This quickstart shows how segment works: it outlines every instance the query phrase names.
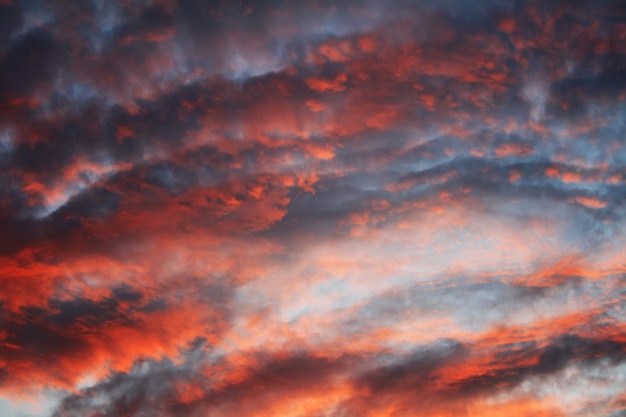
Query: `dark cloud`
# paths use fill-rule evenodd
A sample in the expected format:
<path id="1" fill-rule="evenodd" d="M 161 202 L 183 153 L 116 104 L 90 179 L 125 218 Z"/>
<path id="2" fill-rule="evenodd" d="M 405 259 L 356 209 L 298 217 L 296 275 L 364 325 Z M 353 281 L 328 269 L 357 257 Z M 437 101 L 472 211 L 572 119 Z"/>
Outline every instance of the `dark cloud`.
<path id="1" fill-rule="evenodd" d="M 197 184 L 197 178 L 193 171 L 189 171 L 182 167 L 169 163 L 162 163 L 157 165 L 150 167 L 145 177 L 145 182 L 165 189 L 175 195 L 181 193 Z"/>
<path id="2" fill-rule="evenodd" d="M 134 362 L 138 357 L 149 358 L 156 356 L 146 352 L 135 355 L 136 344 L 141 334 L 144 339 L 158 344 L 164 330 L 156 328 L 151 335 L 145 323 L 169 312 L 178 311 L 179 317 L 197 314 L 189 309 L 190 304 L 211 305 L 209 317 L 187 318 L 187 325 L 196 321 L 200 323 L 193 333 L 185 337 L 186 342 L 206 334 L 223 331 L 228 324 L 228 305 L 232 297 L 232 290 L 219 286 L 213 286 L 201 283 L 195 289 L 161 290 L 170 294 L 167 299 L 152 296 L 148 289 L 123 284 L 95 299 L 77 297 L 71 298 L 50 298 L 44 308 L 32 306 L 24 307 L 14 313 L 3 309 L 1 318 L 3 331 L 0 348 L 3 357 L 9 358 L 13 363 L 25 365 L 34 361 L 37 367 L 36 375 L 43 385 L 66 385 L 71 383 L 74 373 L 81 373 L 90 368 L 92 361 L 103 355 L 109 357 L 109 369 L 116 369 L 115 363 Z M 21 365 L 7 370 L 2 386 L 26 378 Z"/>
<path id="3" fill-rule="evenodd" d="M 216 359 L 203 347 L 204 343 L 199 340 L 196 348 L 185 352 L 185 362 L 174 364 L 168 360 L 139 362 L 129 373 L 118 373 L 106 380 L 64 400 L 54 416 L 81 415 L 95 411 L 99 415 L 139 415 L 159 411 L 184 416 L 229 409 L 241 412 L 251 411 L 249 404 L 254 403 L 263 406 L 269 398 L 286 396 L 324 384 L 329 388 L 348 374 L 355 393 L 362 393 L 343 403 L 342 408 L 349 413 L 358 412 L 361 403 L 370 398 L 390 398 L 390 402 L 410 407 L 454 392 L 454 401 L 496 390 L 510 389 L 528 378 L 557 373 L 570 364 L 592 366 L 605 358 L 616 364 L 624 360 L 625 346 L 620 342 L 591 340 L 574 335 L 563 335 L 542 349 L 531 343 L 498 347 L 497 357 L 510 365 L 446 385 L 441 376 L 441 370 L 470 364 L 475 360 L 477 352 L 455 340 L 442 340 L 401 357 L 382 356 L 370 359 L 348 355 L 333 359 L 297 354 L 279 359 L 260 354 L 257 358 L 261 366 L 246 370 L 246 377 L 241 381 L 224 384 L 198 370 L 219 368 L 221 359 Z M 189 400 L 180 400 L 190 385 L 204 387 Z M 534 365 L 517 365 L 534 358 L 538 358 Z M 364 372 L 358 372 L 363 366 L 370 369 Z"/>
<path id="4" fill-rule="evenodd" d="M 364 386 L 374 395 L 380 395 L 386 392 L 393 392 L 399 389 L 403 391 L 414 391 L 423 390 L 428 386 L 433 383 L 436 378 L 432 373 L 442 367 L 442 365 L 457 361 L 461 362 L 468 353 L 468 349 L 456 340 L 444 340 L 439 343 L 422 350 L 415 351 L 406 359 L 387 366 L 383 366 L 361 376 L 357 383 Z"/>
<path id="5" fill-rule="evenodd" d="M 576 335 L 565 335 L 552 341 L 548 346 L 538 349 L 532 346 L 529 352 L 523 352 L 527 355 L 539 357 L 537 363 L 532 365 L 516 366 L 506 366 L 500 369 L 481 375 L 477 375 L 457 383 L 451 388 L 456 392 L 462 393 L 487 391 L 497 387 L 514 387 L 529 377 L 556 373 L 563 370 L 567 366 L 573 363 L 581 363 L 588 366 L 600 360 L 608 360 L 612 363 L 616 364 L 620 363 L 626 359 L 626 346 L 619 341 L 607 340 L 596 340 L 584 338 Z"/>
<path id="6" fill-rule="evenodd" d="M 107 215 L 116 209 L 121 199 L 119 195 L 104 188 L 94 187 L 87 191 L 79 194 L 75 197 L 69 200 L 63 207 L 59 215 L 81 217 L 102 217 Z"/>
<path id="7" fill-rule="evenodd" d="M 0 65 L 0 92 L 5 96 L 3 100 L 9 100 L 14 97 L 32 93 L 34 89 L 53 82 L 57 76 L 61 67 L 65 53 L 63 45 L 56 40 L 52 34 L 43 29 L 36 28 L 27 32 L 8 48 Z"/>
<path id="8" fill-rule="evenodd" d="M 294 392 L 303 391 L 316 384 L 327 383 L 350 364 L 358 362 L 358 358 L 346 356 L 335 359 L 311 357 L 305 354 L 293 356 L 284 359 L 268 357 L 261 352 L 259 359 L 268 361 L 257 368 L 247 369 L 245 380 L 237 382 L 219 381 L 219 376 L 212 377 L 199 371 L 203 369 L 219 368 L 221 359 L 211 364 L 210 353 L 204 348 L 202 340 L 198 340 L 196 348 L 185 353 L 185 361 L 180 364 L 175 364 L 168 360 L 138 362 L 130 373 L 118 373 L 102 383 L 86 389 L 82 393 L 65 398 L 54 416 L 71 416 L 94 412 L 104 416 L 125 415 L 143 415 L 147 413 L 162 412 L 185 416 L 217 410 L 238 409 L 242 412 L 252 412 L 255 408 L 249 401 L 256 398 L 260 403 L 265 403 L 264 397 L 284 396 Z M 198 396 L 183 401 L 179 396 L 194 387 L 202 388 Z"/>
<path id="9" fill-rule="evenodd" d="M 4 51 L 7 45 L 10 44 L 10 37 L 20 28 L 23 23 L 23 14 L 19 8 L 11 4 L 1 4 L 0 7 L 0 28 L 0 45 Z"/>
<path id="10" fill-rule="evenodd" d="M 135 42 L 158 42 L 172 36 L 175 29 L 175 22 L 171 15 L 161 8 L 152 6 L 142 10 L 138 18 L 132 23 L 119 29 L 117 35 L 121 43 L 125 45 Z"/>

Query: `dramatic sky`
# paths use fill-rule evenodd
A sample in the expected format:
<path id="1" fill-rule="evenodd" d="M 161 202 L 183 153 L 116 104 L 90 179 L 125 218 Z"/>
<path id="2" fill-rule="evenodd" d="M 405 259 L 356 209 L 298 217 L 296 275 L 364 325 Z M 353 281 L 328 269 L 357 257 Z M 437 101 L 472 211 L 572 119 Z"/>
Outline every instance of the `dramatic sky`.
<path id="1" fill-rule="evenodd" d="M 7 417 L 450 417 L 455 416 L 626 417 L 626 1 L 385 0 L 220 0 L 0 0 L 0 416 Z"/>

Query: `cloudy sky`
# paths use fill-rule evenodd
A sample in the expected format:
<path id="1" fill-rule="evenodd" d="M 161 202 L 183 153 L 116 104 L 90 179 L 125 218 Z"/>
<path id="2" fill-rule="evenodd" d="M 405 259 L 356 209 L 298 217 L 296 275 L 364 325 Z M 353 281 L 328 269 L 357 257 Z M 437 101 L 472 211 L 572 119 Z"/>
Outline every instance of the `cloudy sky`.
<path id="1" fill-rule="evenodd" d="M 625 1 L 455 0 L 206 0 L 0 0 L 0 414 L 4 417 L 444 417 L 459 416 L 626 417 L 626 5 Z"/>

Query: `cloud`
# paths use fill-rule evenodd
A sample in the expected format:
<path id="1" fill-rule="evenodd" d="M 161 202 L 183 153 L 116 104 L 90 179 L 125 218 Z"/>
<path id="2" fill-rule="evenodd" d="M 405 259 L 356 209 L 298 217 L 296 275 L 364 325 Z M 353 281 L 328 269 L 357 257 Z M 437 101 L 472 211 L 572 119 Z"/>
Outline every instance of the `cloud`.
<path id="1" fill-rule="evenodd" d="M 625 230 L 624 51 L 626 12 L 620 2 L 485 1 L 470 6 L 464 1 L 222 1 L 42 3 L 0 0 L 0 385 L 0 396 L 27 402 L 43 397 L 56 407 L 41 413 L 56 416 L 230 415 L 316 417 L 513 414 L 523 416 L 617 415 L 623 411 Z"/>
<path id="2" fill-rule="evenodd" d="M 600 362 L 599 358 L 608 358 L 614 365 L 624 361 L 624 344 L 616 342 L 600 342 L 571 335 L 563 335 L 542 348 L 530 343 L 496 347 L 496 353 L 485 361 L 480 357 L 482 353 L 453 340 L 442 340 L 399 357 L 380 354 L 364 356 L 344 355 L 337 357 L 318 357 L 295 352 L 289 356 L 273 357 L 258 353 L 255 362 L 235 374 L 219 375 L 234 365 L 225 363 L 204 348 L 204 341 L 197 340 L 196 350 L 187 350 L 185 361 L 175 364 L 167 360 L 139 362 L 127 373 L 115 374 L 105 381 L 66 398 L 55 415 L 81 415 L 94 412 L 98 415 L 114 415 L 127 413 L 139 415 L 158 411 L 181 415 L 194 415 L 201 413 L 243 412 L 255 415 L 290 410 L 316 412 L 315 402 L 326 403 L 330 388 L 336 390 L 333 408 L 340 415 L 350 415 L 387 408 L 402 409 L 421 406 L 424 411 L 450 413 L 461 410 L 463 402 L 473 404 L 494 392 L 512 392 L 524 381 L 540 376 L 545 378 L 559 374 L 566 366 L 583 364 L 593 370 Z M 466 369 L 474 369 L 476 373 L 458 378 L 455 373 L 463 374 Z M 506 359 L 508 365 L 502 366 L 497 358 Z M 302 404 L 291 409 L 289 403 Z M 484 375 L 479 369 L 487 365 Z M 438 400 L 450 396 L 445 403 Z M 534 409 L 527 402 L 526 409 Z"/>

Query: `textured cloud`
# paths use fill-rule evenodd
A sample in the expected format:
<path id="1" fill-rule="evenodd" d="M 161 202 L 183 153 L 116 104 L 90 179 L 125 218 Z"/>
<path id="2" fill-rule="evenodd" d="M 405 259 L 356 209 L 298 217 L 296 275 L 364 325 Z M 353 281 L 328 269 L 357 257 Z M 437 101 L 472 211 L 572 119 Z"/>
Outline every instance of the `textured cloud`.
<path id="1" fill-rule="evenodd" d="M 626 409 L 626 255 L 626 145 L 623 139 L 626 95 L 626 7 L 622 1 L 483 1 L 473 5 L 458 0 L 330 1 L 130 1 L 40 2 L 13 0 L 0 4 L 0 414 L 34 413 L 44 416 L 246 416 L 341 417 L 364 416 L 620 416 Z"/>

